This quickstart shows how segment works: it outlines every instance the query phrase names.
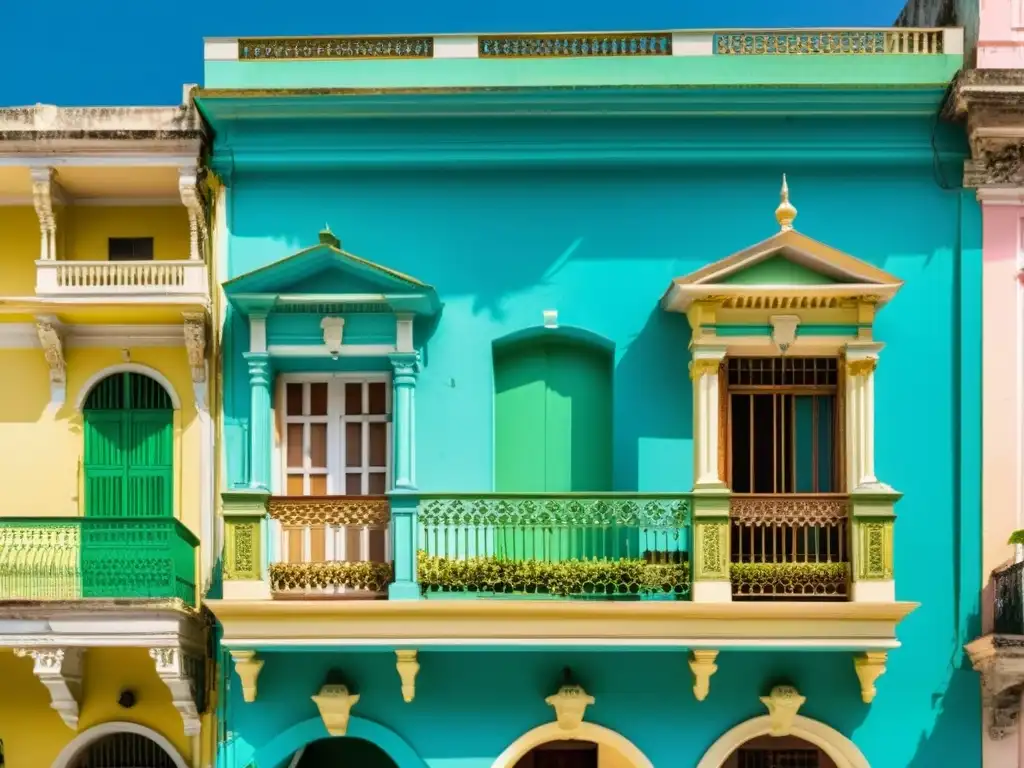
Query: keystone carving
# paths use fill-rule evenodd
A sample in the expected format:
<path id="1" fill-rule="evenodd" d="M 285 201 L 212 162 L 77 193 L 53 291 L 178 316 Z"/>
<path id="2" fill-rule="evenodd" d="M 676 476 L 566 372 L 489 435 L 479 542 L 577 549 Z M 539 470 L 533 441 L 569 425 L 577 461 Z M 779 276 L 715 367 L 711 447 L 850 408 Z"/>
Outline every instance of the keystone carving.
<path id="1" fill-rule="evenodd" d="M 40 260 L 52 260 L 57 258 L 56 220 L 53 207 L 55 200 L 59 202 L 60 196 L 56 180 L 56 171 L 52 168 L 31 168 L 31 177 L 33 204 L 39 220 L 41 233 Z"/>
<path id="2" fill-rule="evenodd" d="M 801 706 L 806 702 L 806 698 L 798 693 L 796 688 L 789 686 L 775 686 L 767 697 L 760 697 L 760 701 L 765 705 L 768 710 L 771 726 L 770 735 L 776 737 L 786 736 L 791 734 L 793 722 Z"/>
<path id="3" fill-rule="evenodd" d="M 173 705 L 182 717 L 185 735 L 191 736 L 199 734 L 201 729 L 200 713 L 198 708 L 202 682 L 201 670 L 204 662 L 202 658 L 184 655 L 180 648 L 172 647 L 150 648 L 149 654 L 155 663 L 157 674 L 170 691 Z"/>
<path id="4" fill-rule="evenodd" d="M 689 665 L 694 678 L 693 691 L 697 701 L 704 701 L 709 693 L 711 676 L 719 669 L 715 663 L 719 651 L 715 650 L 693 650 L 689 661 Z"/>
<path id="5" fill-rule="evenodd" d="M 351 694 L 345 685 L 328 684 L 323 686 L 318 694 L 311 697 L 319 710 L 326 729 L 331 737 L 346 736 L 352 707 L 360 700 L 359 694 Z"/>
<path id="6" fill-rule="evenodd" d="M 555 709 L 556 721 L 561 730 L 570 731 L 578 729 L 582 723 L 586 708 L 595 702 L 594 697 L 589 695 L 579 684 L 566 684 L 561 687 L 557 693 L 547 697 L 544 701 Z"/>
<path id="7" fill-rule="evenodd" d="M 193 384 L 200 384 L 205 383 L 207 375 L 205 358 L 206 350 L 206 319 L 203 313 L 183 313 L 184 321 L 184 338 Z"/>
<path id="8" fill-rule="evenodd" d="M 33 673 L 49 691 L 51 699 L 51 706 L 59 715 L 65 724 L 77 732 L 82 691 L 83 649 L 75 648 L 15 649 L 15 654 L 20 657 L 30 656 L 34 662 Z"/>
<path id="9" fill-rule="evenodd" d="M 198 170 L 194 167 L 179 168 L 179 179 L 178 183 L 180 198 L 188 213 L 190 233 L 190 260 L 202 260 L 203 246 L 207 236 L 206 221 L 203 200 L 198 188 Z"/>
<path id="10" fill-rule="evenodd" d="M 49 371 L 51 398 L 51 403 L 57 405 L 63 404 L 66 398 L 66 363 L 64 355 L 61 326 L 55 317 L 37 317 L 36 327 L 39 339 Z"/>
<path id="11" fill-rule="evenodd" d="M 335 358 L 339 356 L 341 351 L 344 325 L 345 321 L 342 317 L 324 317 L 321 322 L 321 328 L 323 332 L 324 343 L 330 355 Z"/>
<path id="12" fill-rule="evenodd" d="M 396 666 L 401 682 L 401 689 L 403 698 L 406 703 L 413 702 L 415 695 L 415 681 L 420 668 L 417 658 L 417 650 L 396 650 L 395 652 L 397 657 Z"/>
<path id="13" fill-rule="evenodd" d="M 264 661 L 256 658 L 256 652 L 249 650 L 231 650 L 230 654 L 234 664 L 235 670 L 242 684 L 243 700 L 247 703 L 255 702 L 257 695 L 257 682 L 259 674 L 264 665 Z"/>

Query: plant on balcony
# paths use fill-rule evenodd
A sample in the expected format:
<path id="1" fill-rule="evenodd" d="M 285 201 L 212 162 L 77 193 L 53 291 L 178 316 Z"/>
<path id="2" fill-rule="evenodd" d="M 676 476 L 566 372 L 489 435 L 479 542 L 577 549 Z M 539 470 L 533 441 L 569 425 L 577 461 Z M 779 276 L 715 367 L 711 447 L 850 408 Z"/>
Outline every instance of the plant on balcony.
<path id="1" fill-rule="evenodd" d="M 1012 533 L 1008 541 L 1008 544 L 1013 545 L 1024 545 L 1024 530 L 1017 530 Z"/>
<path id="2" fill-rule="evenodd" d="M 270 565 L 270 574 L 271 586 L 274 591 L 294 591 L 314 589 L 324 589 L 342 586 L 372 592 L 385 592 L 392 579 L 392 568 L 390 563 L 368 562 L 318 562 L 314 563 L 276 563 Z"/>
<path id="3" fill-rule="evenodd" d="M 730 565 L 730 576 L 735 594 L 752 596 L 767 595 L 786 596 L 842 596 L 846 591 L 849 569 L 848 563 L 812 563 L 734 563 Z"/>
<path id="4" fill-rule="evenodd" d="M 418 555 L 418 578 L 423 592 L 472 592 L 544 594 L 562 597 L 577 595 L 609 596 L 653 595 L 684 596 L 689 593 L 689 569 L 687 563 L 655 564 L 640 560 L 573 560 L 554 562 L 531 560 L 504 560 L 493 557 L 454 559 L 428 555 L 421 551 Z"/>

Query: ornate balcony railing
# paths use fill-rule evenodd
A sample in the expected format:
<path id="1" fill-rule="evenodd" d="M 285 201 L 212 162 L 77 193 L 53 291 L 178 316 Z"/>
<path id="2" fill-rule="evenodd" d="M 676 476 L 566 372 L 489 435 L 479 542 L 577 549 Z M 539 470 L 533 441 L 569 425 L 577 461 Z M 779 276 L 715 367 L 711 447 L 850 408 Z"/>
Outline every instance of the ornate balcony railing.
<path id="1" fill-rule="evenodd" d="M 903 54 L 927 55 L 943 53 L 944 29 L 895 28 L 890 29 L 829 30 L 749 31 L 715 34 L 714 49 L 716 55 L 846 55 Z"/>
<path id="2" fill-rule="evenodd" d="M 196 572 L 194 551 L 199 541 L 180 521 L 174 519 L 77 517 L 73 518 L 9 518 L 0 520 L 0 600 L 46 601 L 92 599 L 177 599 L 190 606 L 196 603 Z"/>
<path id="3" fill-rule="evenodd" d="M 388 500 L 385 496 L 277 497 L 270 497 L 268 508 L 277 541 L 277 556 L 270 565 L 271 588 L 276 596 L 335 596 L 351 598 L 375 598 L 385 594 L 392 575 L 392 559 L 389 526 L 390 516 Z"/>
<path id="4" fill-rule="evenodd" d="M 994 604 L 994 633 L 1001 634 L 1024 635 L 1024 562 L 1017 562 L 993 571 Z"/>
<path id="5" fill-rule="evenodd" d="M 777 495 L 735 494 L 730 501 L 731 577 L 734 600 L 780 599 L 841 600 L 847 597 L 850 572 L 848 536 L 848 500 L 846 496 L 827 494 L 799 494 Z"/>
<path id="6" fill-rule="evenodd" d="M 594 599 L 686 599 L 690 593 L 689 544 L 689 495 L 669 494 L 597 493 L 593 494 L 478 494 L 422 495 L 419 507 L 419 584 L 426 597 L 492 596 Z"/>
<path id="7" fill-rule="evenodd" d="M 116 293 L 123 297 L 168 297 L 192 298 L 205 296 L 208 292 L 208 275 L 206 263 L 200 260 L 96 261 L 38 260 L 37 265 L 36 295 L 43 297 L 101 297 Z"/>

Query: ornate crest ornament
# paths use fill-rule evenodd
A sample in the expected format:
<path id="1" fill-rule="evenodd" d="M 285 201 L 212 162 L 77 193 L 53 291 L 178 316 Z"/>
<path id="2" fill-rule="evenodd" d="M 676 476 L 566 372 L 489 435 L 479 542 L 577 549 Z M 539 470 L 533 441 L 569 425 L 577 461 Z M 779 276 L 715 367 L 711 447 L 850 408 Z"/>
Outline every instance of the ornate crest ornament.
<path id="1" fill-rule="evenodd" d="M 320 326 L 323 332 L 324 343 L 330 355 L 335 359 L 340 355 L 342 344 L 345 319 L 341 317 L 324 317 L 321 321 Z"/>
<path id="2" fill-rule="evenodd" d="M 318 694 L 311 697 L 318 708 L 325 726 L 330 736 L 337 737 L 346 735 L 352 707 L 359 701 L 360 696 L 356 694 L 351 694 L 345 685 L 328 684 L 323 686 Z"/>
<path id="3" fill-rule="evenodd" d="M 557 693 L 547 697 L 544 701 L 555 709 L 556 721 L 561 730 L 572 731 L 580 727 L 587 707 L 595 702 L 594 697 L 589 695 L 580 685 L 571 682 L 571 673 L 567 668 L 564 672 L 565 681 Z"/>
<path id="4" fill-rule="evenodd" d="M 800 708 L 806 701 L 806 697 L 800 695 L 796 688 L 786 685 L 781 685 L 773 688 L 768 696 L 760 697 L 760 701 L 765 705 L 768 710 L 771 726 L 770 735 L 776 737 L 786 736 L 791 733 L 794 719 Z"/>

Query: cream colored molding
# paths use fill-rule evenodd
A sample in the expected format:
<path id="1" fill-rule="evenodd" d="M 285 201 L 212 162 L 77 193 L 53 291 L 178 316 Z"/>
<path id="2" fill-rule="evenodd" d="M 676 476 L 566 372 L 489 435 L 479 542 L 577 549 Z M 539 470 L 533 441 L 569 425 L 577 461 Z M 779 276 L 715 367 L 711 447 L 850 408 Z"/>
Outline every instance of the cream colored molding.
<path id="1" fill-rule="evenodd" d="M 653 764 L 636 746 L 620 733 L 590 722 L 584 722 L 567 737 L 573 740 L 588 741 L 597 745 L 602 753 L 606 748 L 620 757 L 623 761 L 620 765 L 627 765 L 631 768 L 654 768 Z M 549 722 L 529 730 L 514 741 L 495 759 L 489 768 L 515 768 L 520 764 L 520 760 L 538 746 L 566 739 L 567 735 L 556 722 Z M 717 763 L 713 768 L 721 768 Z"/>
<path id="2" fill-rule="evenodd" d="M 578 729 L 582 723 L 587 707 L 595 702 L 594 697 L 589 695 L 580 685 L 572 684 L 566 684 L 561 687 L 558 692 L 545 698 L 545 703 L 555 708 L 556 721 L 560 729 L 564 731 L 572 731 Z"/>
<path id="3" fill-rule="evenodd" d="M 986 205 L 1005 206 L 1020 206 L 1024 205 L 1024 188 L 1015 186 L 1011 187 L 979 187 L 976 191 L 976 196 L 978 201 Z"/>
<path id="4" fill-rule="evenodd" d="M 257 695 L 257 681 L 264 664 L 263 660 L 256 658 L 256 652 L 251 650 L 231 650 L 230 654 L 233 661 L 235 670 L 242 684 L 243 700 L 248 703 L 255 702 Z"/>
<path id="5" fill-rule="evenodd" d="M 62 405 L 66 398 L 66 363 L 64 355 L 62 336 L 63 330 L 56 318 L 51 316 L 41 316 L 36 318 L 36 327 L 40 344 L 49 370 L 51 405 Z"/>
<path id="6" fill-rule="evenodd" d="M 704 701 L 709 693 L 711 676 L 719 669 L 715 663 L 719 650 L 692 650 L 689 665 L 694 678 L 693 689 L 695 697 L 698 701 Z"/>
<path id="7" fill-rule="evenodd" d="M 14 652 L 17 657 L 30 656 L 34 662 L 33 673 L 49 691 L 51 699 L 51 706 L 59 715 L 65 724 L 73 730 L 77 730 L 82 691 L 83 657 L 85 651 L 81 648 L 41 648 L 37 649 L 17 648 Z"/>
<path id="8" fill-rule="evenodd" d="M 204 663 L 204 659 L 185 656 L 179 647 L 157 647 L 149 649 L 149 656 L 154 660 L 157 674 L 170 691 L 173 705 L 182 717 L 185 736 L 195 736 L 201 732 L 201 720 L 197 705 L 202 679 L 198 673 Z"/>
<path id="9" fill-rule="evenodd" d="M 801 317 L 794 315 L 774 315 L 769 317 L 769 323 L 771 327 L 771 338 L 773 342 L 779 349 L 782 354 L 786 353 L 796 340 L 797 329 L 801 321 Z"/>
<path id="10" fill-rule="evenodd" d="M 894 493 L 893 489 L 876 477 L 874 457 L 875 441 L 874 374 L 880 352 L 884 347 L 883 343 L 858 341 L 845 344 L 846 371 L 847 473 L 850 492 Z"/>
<path id="11" fill-rule="evenodd" d="M 770 735 L 776 737 L 790 736 L 792 732 L 794 720 L 800 708 L 806 701 L 806 697 L 800 695 L 796 688 L 789 686 L 775 686 L 767 697 L 760 697 L 760 701 L 765 705 L 768 710 L 770 721 Z"/>
<path id="12" fill-rule="evenodd" d="M 323 317 L 320 326 L 323 333 L 324 345 L 327 351 L 332 357 L 336 358 L 340 356 L 343 340 L 343 333 L 345 320 L 341 317 Z"/>
<path id="13" fill-rule="evenodd" d="M 695 489 L 725 489 L 725 484 L 719 473 L 719 369 L 728 349 L 723 345 L 691 344 L 691 376 L 694 380 L 693 386 L 694 464 Z"/>
<path id="14" fill-rule="evenodd" d="M 869 763 L 853 742 L 826 724 L 797 714 L 793 719 L 790 736 L 801 739 L 821 749 L 831 760 L 837 768 L 870 768 Z M 696 768 L 722 768 L 736 750 L 756 738 L 770 735 L 772 724 L 770 716 L 763 715 L 746 721 L 732 728 L 717 740 L 702 757 Z"/>
<path id="15" fill-rule="evenodd" d="M 871 704 L 877 693 L 875 682 L 886 670 L 885 664 L 887 659 L 887 651 L 869 651 L 854 657 L 855 670 L 860 683 L 862 702 Z"/>
<path id="16" fill-rule="evenodd" d="M 420 668 L 417 658 L 417 650 L 396 650 L 396 668 L 401 681 L 401 689 L 403 698 L 406 703 L 412 702 L 415 697 L 415 681 Z"/>
<path id="17" fill-rule="evenodd" d="M 1016 731 L 1019 727 L 1021 696 L 1021 687 L 1024 683 L 1024 643 L 1015 637 L 990 634 L 976 640 L 966 646 L 973 668 L 980 674 L 982 685 L 982 702 L 988 733 L 993 740 L 1002 740 Z"/>
<path id="18" fill-rule="evenodd" d="M 360 700 L 359 694 L 351 694 L 345 685 L 330 685 L 323 685 L 318 695 L 310 697 L 318 707 L 325 727 L 329 735 L 333 737 L 342 737 L 346 735 L 352 707 Z"/>
<path id="19" fill-rule="evenodd" d="M 197 167 L 194 165 L 179 168 L 178 188 L 181 201 L 187 210 L 189 219 L 190 237 L 190 260 L 201 260 L 204 249 L 204 243 L 207 237 L 205 212 L 201 195 L 198 188 Z"/>
<path id="20" fill-rule="evenodd" d="M 61 198 L 56 179 L 55 169 L 51 167 L 38 167 L 30 169 L 31 177 L 33 204 L 39 221 L 41 235 L 40 260 L 53 260 L 57 258 L 57 247 L 56 220 L 53 208 L 54 202 L 59 202 Z"/>
<path id="21" fill-rule="evenodd" d="M 193 384 L 205 384 L 207 375 L 206 364 L 206 316 L 202 313 L 183 313 L 184 324 L 183 328 L 185 345 Z"/>

